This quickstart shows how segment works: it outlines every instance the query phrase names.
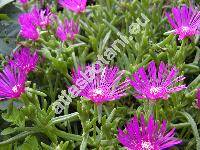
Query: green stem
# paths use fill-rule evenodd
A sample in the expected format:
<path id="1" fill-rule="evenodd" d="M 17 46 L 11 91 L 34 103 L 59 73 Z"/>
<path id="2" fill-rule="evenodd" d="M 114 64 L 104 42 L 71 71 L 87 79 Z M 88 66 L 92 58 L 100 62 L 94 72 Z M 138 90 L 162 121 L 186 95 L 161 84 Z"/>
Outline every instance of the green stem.
<path id="1" fill-rule="evenodd" d="M 48 42 L 46 42 L 43 38 L 42 40 L 41 38 L 36 41 L 38 42 L 45 45 L 45 46 L 49 46 Z"/>
<path id="2" fill-rule="evenodd" d="M 70 82 L 72 83 L 72 78 L 68 73 L 68 72 L 64 75 L 66 75 L 66 77 L 69 81 Z"/>
<path id="3" fill-rule="evenodd" d="M 96 127 L 96 122 L 94 122 L 93 129 L 93 136 L 95 142 L 96 140 L 96 132 L 97 134 Z"/>
<path id="4" fill-rule="evenodd" d="M 196 141 L 196 149 L 199 150 L 200 150 L 200 138 L 197 126 L 196 122 L 194 120 L 190 114 L 186 112 L 177 112 L 181 114 L 187 119 L 191 126 L 193 133 L 194 136 Z"/>
<path id="5" fill-rule="evenodd" d="M 38 91 L 34 89 L 27 87 L 26 86 L 26 91 L 31 92 L 29 93 L 33 93 L 40 96 L 44 97 L 48 96 L 46 94 L 40 91 Z"/>
<path id="6" fill-rule="evenodd" d="M 16 128 L 14 128 L 15 132 L 33 131 L 32 132 L 35 131 L 35 132 L 38 132 L 40 129 L 36 127 L 16 127 Z M 13 133 L 14 133 L 14 132 Z"/>
<path id="7" fill-rule="evenodd" d="M 75 69 L 76 71 L 78 68 L 78 64 L 75 54 L 75 52 L 72 52 L 72 58 L 74 63 Z"/>
<path id="8" fill-rule="evenodd" d="M 186 122 L 186 123 L 172 124 L 170 124 L 171 127 L 175 127 L 177 129 L 186 127 L 190 127 L 192 125 L 190 123 Z"/>
<path id="9" fill-rule="evenodd" d="M 102 104 L 98 104 L 97 106 L 98 118 L 98 123 L 100 124 L 101 123 L 102 115 Z"/>
<path id="10" fill-rule="evenodd" d="M 51 124 L 55 124 L 67 121 L 78 120 L 79 116 L 79 113 L 77 112 L 69 114 L 63 116 L 57 117 L 51 119 Z"/>
<path id="11" fill-rule="evenodd" d="M 29 135 L 37 133 L 37 131 L 26 131 L 24 132 L 19 134 L 5 141 L 1 142 L 0 141 L 0 146 L 7 145 L 11 143 L 15 143 L 14 142 L 24 138 L 28 136 Z"/>
<path id="12" fill-rule="evenodd" d="M 55 84 L 53 92 L 53 98 L 52 96 L 54 102 L 56 99 L 57 92 L 58 86 L 60 79 L 60 77 L 58 73 L 57 72 Z"/>
<path id="13" fill-rule="evenodd" d="M 194 64 L 198 64 L 198 63 L 200 59 L 200 48 L 196 46 L 195 47 L 197 50 L 195 58 L 193 62 Z"/>
<path id="14" fill-rule="evenodd" d="M 155 119 L 158 120 L 159 120 L 159 105 L 158 102 L 156 106 L 155 104 Z"/>
<path id="15" fill-rule="evenodd" d="M 180 50 L 182 51 L 187 41 L 187 39 L 183 39 L 181 45 Z"/>
<path id="16" fill-rule="evenodd" d="M 148 100 L 148 104 L 149 108 L 148 112 L 148 116 L 153 115 L 154 111 L 154 102 L 153 102 L 150 100 Z"/>
<path id="17" fill-rule="evenodd" d="M 81 143 L 80 150 L 86 150 L 87 144 L 87 143 L 89 136 L 88 134 L 84 134 L 83 137 L 83 139 Z"/>
<path id="18" fill-rule="evenodd" d="M 80 142 L 82 142 L 82 136 L 77 135 L 69 133 L 67 133 L 63 131 L 57 129 L 53 131 L 55 132 L 54 133 L 58 136 L 66 140 L 70 140 Z"/>
<path id="19" fill-rule="evenodd" d="M 116 112 L 116 108 L 114 108 L 108 117 L 106 121 L 106 123 L 108 123 L 112 122 L 114 116 Z"/>
<path id="20" fill-rule="evenodd" d="M 194 88 L 194 86 L 198 84 L 200 81 L 200 73 L 188 86 L 188 88 Z"/>
<path id="21" fill-rule="evenodd" d="M 150 55 L 148 57 L 139 64 L 138 64 L 137 68 L 139 68 L 147 64 L 152 58 Z"/>
<path id="22" fill-rule="evenodd" d="M 161 42 L 157 44 L 160 48 L 161 47 L 167 44 L 171 41 L 174 36 L 175 35 L 171 34 Z"/>
<path id="23" fill-rule="evenodd" d="M 9 102 L 8 109 L 7 110 L 7 114 L 9 114 L 9 116 L 12 112 L 13 108 L 13 100 L 12 98 Z"/>

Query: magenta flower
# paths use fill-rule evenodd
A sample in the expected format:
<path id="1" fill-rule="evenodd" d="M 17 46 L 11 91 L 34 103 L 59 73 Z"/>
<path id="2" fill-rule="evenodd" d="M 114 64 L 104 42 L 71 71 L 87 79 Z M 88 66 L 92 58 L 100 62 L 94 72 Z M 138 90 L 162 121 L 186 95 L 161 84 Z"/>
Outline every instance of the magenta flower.
<path id="1" fill-rule="evenodd" d="M 18 1 L 22 4 L 24 4 L 28 3 L 28 0 L 20 0 Z"/>
<path id="2" fill-rule="evenodd" d="M 135 91 L 135 92 L 134 96 L 139 99 L 157 100 L 162 99 L 168 99 L 170 95 L 171 94 L 177 92 L 186 88 L 186 86 L 184 85 L 177 85 L 175 84 L 185 79 L 185 77 L 181 76 L 177 77 L 179 71 L 175 68 L 177 67 L 170 67 L 161 62 L 159 66 L 159 68 L 157 71 L 156 65 L 154 61 L 151 61 L 148 66 L 147 69 L 149 71 L 145 72 L 145 69 L 142 67 L 137 70 L 133 75 L 134 80 L 129 82 L 134 87 Z"/>
<path id="3" fill-rule="evenodd" d="M 36 8 L 35 8 L 30 12 L 21 14 L 18 19 L 18 21 L 21 27 L 20 33 L 22 36 L 23 37 L 27 39 L 36 40 L 39 38 L 39 28 L 44 30 L 51 22 L 51 17 L 52 15 L 49 9 L 44 10 L 40 10 Z"/>
<path id="4" fill-rule="evenodd" d="M 181 140 L 175 138 L 174 135 L 175 128 L 174 128 L 170 131 L 167 134 L 166 129 L 166 121 L 163 121 L 159 129 L 159 124 L 155 121 L 154 120 L 153 116 L 150 116 L 150 117 L 147 124 L 146 125 L 144 117 L 145 116 L 141 115 L 140 124 L 137 117 L 136 115 L 135 115 L 130 122 L 131 123 L 128 123 L 125 129 L 127 130 L 125 131 L 121 131 L 123 130 L 119 129 L 118 138 L 119 142 L 128 150 L 161 150 L 172 147 L 173 146 L 177 144 L 181 143 Z"/>
<path id="5" fill-rule="evenodd" d="M 5 67 L 2 73 L 0 73 L 0 100 L 4 100 L 8 99 L 19 98 L 21 94 L 25 92 L 25 90 L 26 74 L 24 72 L 13 66 L 9 65 Z"/>
<path id="6" fill-rule="evenodd" d="M 80 68 L 79 68 L 77 72 L 73 72 L 73 82 L 80 90 L 79 96 L 82 96 L 94 102 L 95 103 L 100 104 L 107 101 L 112 101 L 121 98 L 122 96 L 126 96 L 125 90 L 126 91 L 128 88 L 129 82 L 128 80 L 124 80 L 126 81 L 120 83 L 121 78 L 124 73 L 124 71 L 120 72 L 119 71 L 118 67 L 104 67 L 102 72 L 100 73 L 96 73 L 91 70 L 93 70 L 91 66 L 87 66 L 85 70 L 85 72 L 90 72 L 93 74 L 86 77 L 90 79 L 89 81 L 85 80 L 85 76 L 82 75 L 82 72 Z M 82 82 L 82 84 L 78 84 L 81 82 Z M 83 84 L 84 82 L 84 86 Z"/>
<path id="7" fill-rule="evenodd" d="M 175 7 L 171 9 L 174 17 L 173 20 L 167 12 L 166 15 L 170 24 L 174 30 L 173 29 L 173 33 L 179 35 L 179 40 L 181 40 L 187 37 L 189 37 L 200 34 L 200 11 L 195 10 L 191 8 L 189 8 L 185 5 L 180 8 L 180 9 Z"/>
<path id="8" fill-rule="evenodd" d="M 51 13 L 49 8 L 47 8 L 44 10 L 40 10 L 35 7 L 32 11 L 31 13 L 33 16 L 34 20 L 33 24 L 36 24 L 34 25 L 43 29 L 43 30 L 46 29 L 47 26 L 51 24 L 52 20 L 52 18 L 53 14 Z"/>
<path id="9" fill-rule="evenodd" d="M 79 13 L 84 12 L 86 8 L 86 6 L 87 0 L 59 0 L 59 4 L 68 9 L 74 12 Z"/>
<path id="10" fill-rule="evenodd" d="M 34 26 L 32 22 L 32 18 L 33 18 L 31 14 L 27 13 L 23 13 L 25 14 L 21 14 L 18 19 L 18 21 L 21 27 L 20 34 L 23 37 L 27 39 L 30 39 L 35 41 L 36 40 L 39 38 L 39 31 L 38 31 L 36 26 Z"/>
<path id="11" fill-rule="evenodd" d="M 25 72 L 27 74 L 35 69 L 36 65 L 37 65 L 38 57 L 37 53 L 35 51 L 33 55 L 31 55 L 30 50 L 29 48 L 22 48 L 19 52 L 15 52 L 13 58 L 14 56 L 14 59 L 9 61 L 9 63 L 13 66 L 17 67 L 21 70 Z"/>
<path id="12" fill-rule="evenodd" d="M 198 108 L 200 109 L 200 89 L 198 89 L 196 94 L 197 102 L 198 103 L 196 103 Z"/>
<path id="13" fill-rule="evenodd" d="M 69 39 L 72 40 L 74 40 L 75 35 L 79 33 L 79 28 L 78 24 L 73 21 L 72 19 L 70 20 L 65 19 L 63 24 L 60 23 L 57 29 L 56 34 L 59 39 L 63 42 Z"/>

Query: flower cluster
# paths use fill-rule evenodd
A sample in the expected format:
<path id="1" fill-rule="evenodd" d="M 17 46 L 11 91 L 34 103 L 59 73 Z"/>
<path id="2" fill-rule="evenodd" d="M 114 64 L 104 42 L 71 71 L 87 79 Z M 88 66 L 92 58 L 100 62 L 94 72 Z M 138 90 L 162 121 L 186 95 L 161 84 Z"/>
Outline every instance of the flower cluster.
<path id="1" fill-rule="evenodd" d="M 87 0 L 59 0 L 59 4 L 64 7 L 76 13 L 80 13 L 85 11 L 86 7 Z"/>
<path id="2" fill-rule="evenodd" d="M 0 73 L 0 100 L 4 100 L 8 99 L 19 98 L 21 95 L 25 90 L 25 84 L 28 73 L 33 70 L 36 66 L 37 60 L 38 60 L 38 56 L 36 52 L 32 55 L 31 56 L 30 49 L 26 48 L 22 48 L 20 52 L 18 52 L 14 53 L 13 59 L 8 62 L 8 65 L 6 65 L 2 73 Z"/>
<path id="3" fill-rule="evenodd" d="M 125 131 L 123 131 L 120 129 L 119 128 L 118 139 L 128 150 L 161 150 L 172 147 L 173 146 L 181 143 L 181 140 L 175 138 L 174 135 L 175 128 L 170 131 L 167 134 L 166 129 L 166 121 L 163 121 L 159 129 L 159 124 L 155 121 L 154 120 L 153 116 L 150 116 L 148 123 L 146 123 L 143 115 L 141 115 L 140 120 L 140 124 L 137 117 L 136 114 L 131 121 L 127 125 L 125 129 Z"/>
<path id="4" fill-rule="evenodd" d="M 74 85 L 68 88 L 71 89 L 75 85 L 77 89 L 75 95 L 81 96 L 91 101 L 98 106 L 106 102 L 117 100 L 127 95 L 127 90 L 129 89 L 129 85 L 133 87 L 134 91 L 133 96 L 138 99 L 145 99 L 150 101 L 165 100 L 169 99 L 170 95 L 180 91 L 186 89 L 186 85 L 182 83 L 185 78 L 183 75 L 179 75 L 179 70 L 174 66 L 170 66 L 161 61 L 159 65 L 156 65 L 155 61 L 150 61 L 146 68 L 141 67 L 133 73 L 131 79 L 127 78 L 124 78 L 125 71 L 120 69 L 115 66 L 103 66 L 101 72 L 97 66 L 89 65 L 84 68 L 78 67 L 76 71 L 72 70 L 72 81 Z M 146 123 L 144 115 L 141 115 L 139 120 L 136 115 L 135 115 L 127 125 L 124 131 L 119 128 L 117 137 L 120 143 L 129 150 L 164 150 L 182 142 L 180 140 L 174 137 L 175 133 L 175 127 L 167 133 L 167 124 L 164 120 L 160 125 L 151 114 Z M 14 53 L 12 59 L 8 61 L 8 64 L 0 74 L 0 101 L 2 100 L 18 98 L 25 92 L 25 84 L 28 74 L 35 69 L 38 61 L 38 56 L 37 52 L 31 53 L 30 48 L 22 48 L 21 50 Z M 166 13 L 169 22 L 173 29 L 172 33 L 179 36 L 179 40 L 200 34 L 200 12 L 190 7 L 190 8 L 184 5 L 180 8 L 176 7 L 172 8 L 172 14 Z M 40 10 L 34 6 L 34 9 L 29 12 L 20 15 L 18 21 L 21 27 L 20 34 L 24 38 L 36 41 L 40 38 L 40 30 L 46 30 L 52 23 L 52 17 L 53 15 L 48 8 L 44 10 Z M 63 21 L 57 19 L 59 15 L 55 17 L 57 28 L 53 31 L 58 39 L 63 42 L 69 40 L 73 41 L 79 32 L 79 23 L 71 19 L 63 19 Z M 85 11 L 87 0 L 58 0 L 58 3 L 64 7 L 78 14 Z M 64 94 L 59 97 L 59 101 L 68 104 L 64 99 L 65 98 L 71 102 L 71 98 L 68 97 L 64 90 Z M 197 105 L 200 109 L 200 88 L 197 91 Z M 29 0 L 18 0 L 23 4 L 27 3 Z M 113 56 L 118 54 L 113 49 Z M 119 37 L 125 39 L 124 35 Z M 125 46 L 126 42 L 120 45 Z M 49 36 L 52 32 L 48 32 Z M 83 71 L 88 73 L 90 74 L 83 73 Z"/>
<path id="5" fill-rule="evenodd" d="M 69 20 L 65 19 L 64 22 L 65 23 L 60 23 L 57 29 L 56 34 L 59 39 L 63 42 L 69 39 L 72 40 L 74 40 L 75 35 L 79 33 L 79 27 L 77 23 L 76 22 L 75 23 L 73 19 Z"/>
<path id="6" fill-rule="evenodd" d="M 37 28 L 46 29 L 46 28 L 49 24 L 50 26 L 52 14 L 49 9 L 43 10 L 39 10 L 39 9 L 35 7 L 31 12 L 25 13 L 20 15 L 18 19 L 19 25 L 20 23 L 21 28 L 20 32 L 21 36 L 27 39 L 36 40 L 39 38 L 39 29 Z"/>
<path id="7" fill-rule="evenodd" d="M 189 8 L 185 5 L 180 8 L 175 8 L 177 7 L 172 8 L 172 11 L 174 18 L 171 17 L 169 13 L 166 13 L 166 15 L 170 24 L 174 30 L 173 29 L 173 33 L 179 35 L 179 40 L 181 40 L 187 37 L 189 37 L 200 34 L 200 11 L 194 10 L 193 8 Z"/>
<path id="8" fill-rule="evenodd" d="M 91 66 L 87 66 L 85 70 L 86 74 L 82 72 L 80 66 L 76 72 L 72 72 L 73 82 L 79 90 L 78 95 L 90 100 L 96 104 L 101 104 L 104 102 L 112 101 L 121 98 L 122 96 L 126 96 L 126 91 L 129 87 L 129 83 L 133 86 L 136 92 L 135 93 L 136 98 L 141 98 L 151 100 L 168 99 L 170 94 L 184 89 L 187 87 L 184 85 L 176 85 L 176 83 L 184 80 L 184 76 L 178 76 L 178 70 L 174 67 L 170 67 L 162 62 L 160 63 L 158 71 L 157 70 L 155 62 L 151 61 L 147 68 L 148 72 L 142 67 L 137 70 L 133 75 L 134 80 L 127 79 L 123 82 L 119 83 L 124 72 L 123 70 L 120 74 L 118 67 L 109 67 L 107 66 L 103 68 L 102 72 L 92 73 L 87 74 L 88 72 L 93 70 Z M 159 123 L 155 122 L 153 116 L 151 115 L 147 124 L 146 125 L 144 117 L 142 114 L 140 124 L 135 114 L 135 116 L 127 126 L 125 132 L 119 129 L 118 138 L 119 142 L 123 144 L 128 150 L 163 150 L 165 149 L 181 143 L 181 140 L 176 139 L 174 136 L 175 128 L 167 133 L 166 130 L 166 121 L 163 121 L 159 129 Z M 84 82 L 83 78 L 88 79 L 89 82 Z"/>
<path id="9" fill-rule="evenodd" d="M 118 99 L 122 96 L 126 96 L 125 92 L 129 84 L 136 90 L 134 96 L 139 99 L 157 100 L 162 99 L 168 99 L 171 94 L 182 90 L 186 88 L 185 84 L 176 86 L 176 82 L 177 83 L 184 80 L 186 78 L 183 76 L 178 76 L 178 70 L 174 67 L 170 67 L 162 62 L 160 63 L 158 71 L 157 70 L 155 62 L 151 61 L 147 68 L 148 72 L 146 74 L 144 67 L 139 68 L 133 75 L 134 80 L 130 80 L 128 79 L 124 82 L 117 86 L 117 84 L 121 78 L 122 74 L 117 76 L 119 69 L 116 67 L 111 68 L 105 67 L 102 73 L 98 73 L 91 82 L 88 83 L 88 86 L 81 90 L 80 95 L 85 97 L 91 100 L 96 103 Z M 83 78 L 80 67 L 76 73 L 73 72 L 73 82 L 76 86 L 78 81 Z M 87 67 L 86 72 L 92 68 Z M 77 88 L 81 89 L 78 85 Z"/>

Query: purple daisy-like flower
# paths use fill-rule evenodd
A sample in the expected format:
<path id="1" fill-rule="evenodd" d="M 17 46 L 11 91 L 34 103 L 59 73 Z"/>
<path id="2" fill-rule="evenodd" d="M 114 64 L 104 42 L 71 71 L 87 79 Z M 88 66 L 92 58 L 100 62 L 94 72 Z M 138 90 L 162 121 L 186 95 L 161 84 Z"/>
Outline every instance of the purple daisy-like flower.
<path id="1" fill-rule="evenodd" d="M 196 95 L 197 102 L 196 103 L 197 106 L 200 110 L 200 89 L 198 89 Z"/>
<path id="2" fill-rule="evenodd" d="M 18 98 L 22 95 L 21 94 L 25 92 L 25 86 L 26 78 L 26 74 L 22 71 L 14 66 L 10 65 L 7 65 L 4 69 L 2 73 L 0 73 L 0 100 L 4 100 L 9 99 Z"/>
<path id="3" fill-rule="evenodd" d="M 126 81 L 120 83 L 121 78 L 124 73 L 124 71 L 119 72 L 119 71 L 118 67 L 107 67 L 109 66 L 104 67 L 102 72 L 98 73 L 93 72 L 91 66 L 87 66 L 85 70 L 85 72 L 89 72 L 93 73 L 89 75 L 89 73 L 87 76 L 90 80 L 86 82 L 86 80 L 84 81 L 85 77 L 85 76 L 82 75 L 82 72 L 80 68 L 79 68 L 77 72 L 73 72 L 73 82 L 80 90 L 79 96 L 82 96 L 92 101 L 97 104 L 100 104 L 107 101 L 112 101 L 120 98 L 127 95 L 125 92 L 128 88 L 129 82 L 128 80 L 124 80 Z M 79 82 L 84 82 L 84 87 L 82 87 L 77 83 L 81 83 Z"/>
<path id="4" fill-rule="evenodd" d="M 51 17 L 52 15 L 49 9 L 44 10 L 40 10 L 35 7 L 31 12 L 21 14 L 18 19 L 18 21 L 21 27 L 20 33 L 22 36 L 23 37 L 27 39 L 36 40 L 39 38 L 39 29 L 37 28 L 40 28 L 44 30 L 51 22 Z"/>
<path id="5" fill-rule="evenodd" d="M 68 9 L 74 12 L 79 13 L 84 12 L 86 8 L 86 6 L 87 0 L 59 0 L 59 4 Z"/>
<path id="6" fill-rule="evenodd" d="M 36 26 L 32 23 L 32 19 L 34 19 L 31 14 L 27 13 L 23 13 L 25 14 L 21 14 L 18 19 L 18 21 L 21 27 L 20 34 L 23 37 L 27 39 L 30 39 L 35 41 L 36 40 L 39 38 L 39 32 Z"/>
<path id="7" fill-rule="evenodd" d="M 183 76 L 179 76 L 177 77 L 179 71 L 175 68 L 177 67 L 170 67 L 162 62 L 160 64 L 158 69 L 157 71 L 156 65 L 154 61 L 151 61 L 148 66 L 147 69 L 146 73 L 144 67 L 139 68 L 133 75 L 134 80 L 131 80 L 130 83 L 134 88 L 135 89 L 135 93 L 134 96 L 139 99 L 157 100 L 162 99 L 168 99 L 170 94 L 177 92 L 186 88 L 186 86 L 184 85 L 180 85 L 176 86 L 176 82 L 177 83 L 184 80 L 186 78 Z"/>
<path id="8" fill-rule="evenodd" d="M 174 134 L 175 128 L 168 132 L 166 132 L 166 121 L 163 121 L 159 129 L 159 124 L 155 121 L 154 120 L 153 116 L 150 116 L 148 123 L 146 123 L 143 115 L 141 115 L 140 120 L 140 124 L 137 117 L 136 115 L 135 115 L 130 122 L 131 123 L 128 123 L 125 129 L 125 131 L 123 131 L 120 129 L 119 128 L 118 135 L 118 139 L 121 144 L 128 150 L 161 150 L 172 147 L 173 146 L 181 143 L 181 140 L 178 139 L 174 137 Z"/>
<path id="9" fill-rule="evenodd" d="M 52 20 L 51 17 L 52 19 L 53 14 L 51 13 L 49 8 L 47 8 L 44 10 L 39 10 L 39 9 L 35 7 L 32 11 L 31 14 L 32 14 L 35 21 L 32 23 L 35 24 L 37 26 L 38 26 L 43 29 L 46 29 L 47 26 L 51 24 Z"/>
<path id="10" fill-rule="evenodd" d="M 31 71 L 33 71 L 35 68 L 37 64 L 38 59 L 38 55 L 37 52 L 33 52 L 35 53 L 32 55 L 29 48 L 23 48 L 19 51 L 15 52 L 13 56 L 14 58 L 14 59 L 9 61 L 9 63 L 13 66 L 17 67 L 23 71 L 27 74 Z"/>
<path id="11" fill-rule="evenodd" d="M 75 35 L 79 33 L 79 28 L 78 23 L 75 23 L 74 20 L 70 19 L 72 20 L 69 20 L 65 19 L 63 25 L 61 22 L 59 25 L 56 32 L 57 37 L 63 42 L 69 39 L 72 40 L 74 40 Z"/>
<path id="12" fill-rule="evenodd" d="M 195 10 L 192 8 L 191 7 L 189 8 L 185 5 L 184 4 L 181 8 L 177 8 L 177 7 L 172 8 L 172 11 L 174 18 L 170 17 L 169 13 L 166 13 L 166 15 L 170 24 L 174 30 L 173 29 L 173 33 L 179 35 L 179 40 L 181 40 L 187 37 L 189 37 L 200 34 L 200 11 Z"/>

